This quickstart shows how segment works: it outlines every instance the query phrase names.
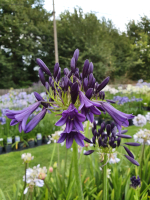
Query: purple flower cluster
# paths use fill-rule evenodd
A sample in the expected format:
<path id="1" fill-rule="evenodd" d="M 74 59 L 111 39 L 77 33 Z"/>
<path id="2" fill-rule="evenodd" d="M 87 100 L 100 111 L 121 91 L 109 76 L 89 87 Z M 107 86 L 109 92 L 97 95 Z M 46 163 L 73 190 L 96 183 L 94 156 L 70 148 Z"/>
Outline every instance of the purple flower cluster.
<path id="1" fill-rule="evenodd" d="M 136 176 L 134 176 L 130 178 L 131 182 L 131 185 L 129 185 L 135 189 L 139 186 L 140 188 L 141 182 L 141 181 L 138 175 L 137 179 L 136 180 Z"/>
<path id="2" fill-rule="evenodd" d="M 34 91 L 34 95 L 37 100 L 37 102 L 30 106 L 22 110 L 16 111 L 12 110 L 8 110 L 6 114 L 8 118 L 12 119 L 11 125 L 19 124 L 19 130 L 22 131 L 22 130 L 26 133 L 31 131 L 43 118 L 48 110 L 51 110 L 62 116 L 55 126 L 61 126 L 66 124 L 66 128 L 59 138 L 58 143 L 60 143 L 66 140 L 66 146 L 67 148 L 71 147 L 74 139 L 80 146 L 84 146 L 83 140 L 88 140 L 80 131 L 84 131 L 82 123 L 87 119 L 91 122 L 95 121 L 94 120 L 94 115 L 100 115 L 101 111 L 105 113 L 106 112 L 113 118 L 118 129 L 121 134 L 121 126 L 128 126 L 128 119 L 132 119 L 134 116 L 131 114 L 126 114 L 119 111 L 109 104 L 115 102 L 111 100 L 105 100 L 105 93 L 101 90 L 109 83 L 109 77 L 106 78 L 99 84 L 96 80 L 93 74 L 93 70 L 94 68 L 93 63 L 88 60 L 85 60 L 81 74 L 79 71 L 79 68 L 77 68 L 77 63 L 79 55 L 79 51 L 80 50 L 76 49 L 71 60 L 70 65 L 70 69 L 66 68 L 64 70 L 64 76 L 61 77 L 61 69 L 58 63 L 55 64 L 53 73 L 51 73 L 49 69 L 43 61 L 39 58 L 36 60 L 38 65 L 40 66 L 39 73 L 39 77 L 42 83 L 46 90 L 47 98 L 44 99 L 41 95 Z M 40 106 L 42 109 L 38 114 L 34 116 L 28 124 L 26 124 L 28 119 Z"/>
<path id="3" fill-rule="evenodd" d="M 135 102 L 140 102 L 144 99 L 132 97 L 130 100 L 129 98 L 125 96 L 123 97 L 119 96 L 115 96 L 114 95 L 113 100 L 117 102 L 117 104 L 122 105 L 125 103 L 137 101 Z"/>
<path id="4" fill-rule="evenodd" d="M 108 124 L 107 123 L 106 127 L 104 123 L 101 124 L 101 127 L 97 132 L 96 123 L 94 120 L 92 131 L 93 134 L 92 141 L 88 140 L 90 139 L 85 138 L 86 142 L 93 144 L 94 148 L 98 143 L 99 148 L 101 149 L 105 148 L 109 148 L 111 147 L 113 149 L 119 147 L 121 143 L 121 138 L 129 139 L 133 138 L 129 135 L 125 135 L 125 133 L 128 131 L 126 130 L 121 131 L 121 133 L 117 133 L 117 128 L 116 128 L 114 123 Z M 138 143 L 130 143 L 129 142 L 122 144 L 122 145 L 127 153 L 129 155 L 124 155 L 127 159 L 135 165 L 139 166 L 139 164 L 135 159 L 134 161 L 134 156 L 129 149 L 125 146 L 123 145 L 136 146 L 140 146 L 140 144 Z M 85 155 L 89 155 L 95 151 L 96 150 L 89 150 L 84 153 Z M 106 133 L 105 131 L 106 129 Z"/>

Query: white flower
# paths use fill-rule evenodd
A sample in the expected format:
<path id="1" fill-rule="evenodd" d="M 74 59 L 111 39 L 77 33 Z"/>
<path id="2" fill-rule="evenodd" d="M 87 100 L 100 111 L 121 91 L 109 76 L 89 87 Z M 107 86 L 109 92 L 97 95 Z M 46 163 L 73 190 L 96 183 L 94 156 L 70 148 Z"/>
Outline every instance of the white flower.
<path id="1" fill-rule="evenodd" d="M 34 157 L 34 156 L 31 155 L 31 153 L 25 153 L 21 155 L 21 159 L 23 159 L 24 163 L 28 163 L 35 158 Z"/>
<path id="2" fill-rule="evenodd" d="M 88 121 L 85 121 L 83 124 L 83 125 L 84 130 L 87 126 Z M 89 128 L 90 130 L 93 126 L 93 123 L 89 122 Z"/>
<path id="3" fill-rule="evenodd" d="M 52 140 L 55 144 L 57 142 L 60 137 L 60 134 L 63 132 L 61 131 L 56 131 L 53 135 L 52 133 L 50 140 L 51 138 L 51 142 Z"/>
<path id="4" fill-rule="evenodd" d="M 147 121 L 150 122 L 150 112 L 148 112 L 146 116 Z"/>
<path id="5" fill-rule="evenodd" d="M 51 142 L 50 139 L 47 143 L 48 144 L 52 143 Z"/>
<path id="6" fill-rule="evenodd" d="M 109 158 L 110 157 L 109 163 L 111 164 L 114 164 L 120 162 L 120 160 L 121 159 L 117 158 L 117 153 L 112 153 L 114 154 L 110 154 Z"/>
<path id="7" fill-rule="evenodd" d="M 0 138 L 0 142 L 3 141 L 3 138 Z"/>
<path id="8" fill-rule="evenodd" d="M 136 143 L 137 142 L 138 142 L 142 144 L 144 143 L 148 145 L 150 145 L 150 130 L 144 129 L 145 130 L 140 129 L 140 131 L 138 131 L 135 135 L 134 133 L 133 137 Z"/>
<path id="9" fill-rule="evenodd" d="M 137 126 L 141 126 L 141 127 L 145 125 L 146 125 L 147 122 L 146 117 L 140 114 L 138 114 L 135 118 L 134 116 L 133 123 L 136 127 Z"/>
<path id="10" fill-rule="evenodd" d="M 32 188 L 34 186 L 43 187 L 44 183 L 43 179 L 44 180 L 45 179 L 47 171 L 46 167 L 40 168 L 40 165 L 37 165 L 37 168 L 35 165 L 32 170 L 32 168 L 28 168 L 26 171 L 26 182 L 28 185 L 29 186 L 25 188 L 24 193 L 25 194 L 27 193 L 28 189 L 28 188 Z M 23 181 L 25 181 L 25 176 L 23 176 Z"/>

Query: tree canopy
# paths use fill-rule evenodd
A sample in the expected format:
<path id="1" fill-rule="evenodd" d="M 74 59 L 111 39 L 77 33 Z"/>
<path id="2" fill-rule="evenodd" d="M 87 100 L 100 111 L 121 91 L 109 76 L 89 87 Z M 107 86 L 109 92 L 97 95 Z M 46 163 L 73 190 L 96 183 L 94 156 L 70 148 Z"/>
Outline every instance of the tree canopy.
<path id="1" fill-rule="evenodd" d="M 127 27 L 127 33 L 120 33 L 115 27 L 111 21 L 104 18 L 100 19 L 93 13 L 83 14 L 83 10 L 80 8 L 75 8 L 73 13 L 66 11 L 62 13 L 57 20 L 58 50 L 59 54 L 59 63 L 62 70 L 67 66 L 70 65 L 71 58 L 75 49 L 78 48 L 80 52 L 78 67 L 81 68 L 86 58 L 87 59 L 94 64 L 95 77 L 100 81 L 107 76 L 111 76 L 111 80 L 118 77 L 125 77 L 134 80 L 142 78 L 146 80 L 150 80 L 150 73 L 146 73 L 150 70 L 150 20 L 147 16 L 141 17 L 141 21 L 136 24 L 134 21 L 130 21 Z M 1 0 L 0 3 L 0 80 L 0 88 L 8 88 L 13 87 L 15 88 L 26 87 L 38 81 L 38 72 L 35 70 L 37 66 L 36 62 L 36 58 L 42 59 L 52 71 L 55 63 L 54 48 L 53 23 L 52 12 L 47 12 L 43 7 L 43 0 Z"/>

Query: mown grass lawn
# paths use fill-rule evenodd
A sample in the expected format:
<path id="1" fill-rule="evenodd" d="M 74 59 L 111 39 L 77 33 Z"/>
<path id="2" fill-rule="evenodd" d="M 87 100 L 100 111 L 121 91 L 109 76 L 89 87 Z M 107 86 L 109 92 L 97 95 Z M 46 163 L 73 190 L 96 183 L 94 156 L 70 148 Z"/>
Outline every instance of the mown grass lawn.
<path id="1" fill-rule="evenodd" d="M 35 165 L 39 164 L 43 167 L 44 166 L 49 167 L 51 157 L 53 150 L 55 144 L 48 144 L 50 145 L 44 145 L 37 147 L 24 150 L 20 151 L 13 152 L 1 155 L 0 156 L 0 187 L 5 194 L 8 193 L 6 192 L 11 193 L 12 191 L 13 184 L 17 182 L 18 180 L 22 180 L 22 178 L 24 174 L 24 165 L 22 160 L 21 159 L 21 155 L 24 153 L 30 152 L 34 157 L 33 161 L 30 163 L 30 167 L 37 166 Z M 141 128 L 133 126 L 127 127 L 128 131 L 127 135 L 128 134 L 133 135 Z M 60 161 L 65 158 L 65 152 L 66 150 L 65 146 L 61 146 L 59 143 Z M 58 143 L 54 154 L 54 155 L 52 164 L 53 163 L 58 161 L 58 151 L 57 147 L 58 147 Z M 68 164 L 71 159 L 71 151 L 69 148 L 68 153 Z M 150 124 L 146 123 L 148 124 L 142 128 L 145 128 L 150 129 Z M 125 151 L 121 147 L 121 151 Z M 135 148 L 133 151 L 136 154 Z M 140 148 L 142 147 L 138 147 L 136 148 Z M 84 158 L 83 161 L 81 162 L 84 162 Z"/>

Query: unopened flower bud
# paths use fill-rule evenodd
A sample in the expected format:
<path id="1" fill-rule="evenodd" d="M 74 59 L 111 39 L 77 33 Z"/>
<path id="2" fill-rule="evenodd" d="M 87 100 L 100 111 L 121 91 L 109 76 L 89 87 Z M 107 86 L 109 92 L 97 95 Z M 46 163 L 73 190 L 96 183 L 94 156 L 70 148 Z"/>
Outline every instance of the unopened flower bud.
<path id="1" fill-rule="evenodd" d="M 57 162 L 55 162 L 53 166 L 53 168 L 55 168 L 56 170 L 57 166 Z"/>
<path id="2" fill-rule="evenodd" d="M 49 170 L 50 173 L 54 172 L 53 171 L 53 167 L 50 167 Z"/>

